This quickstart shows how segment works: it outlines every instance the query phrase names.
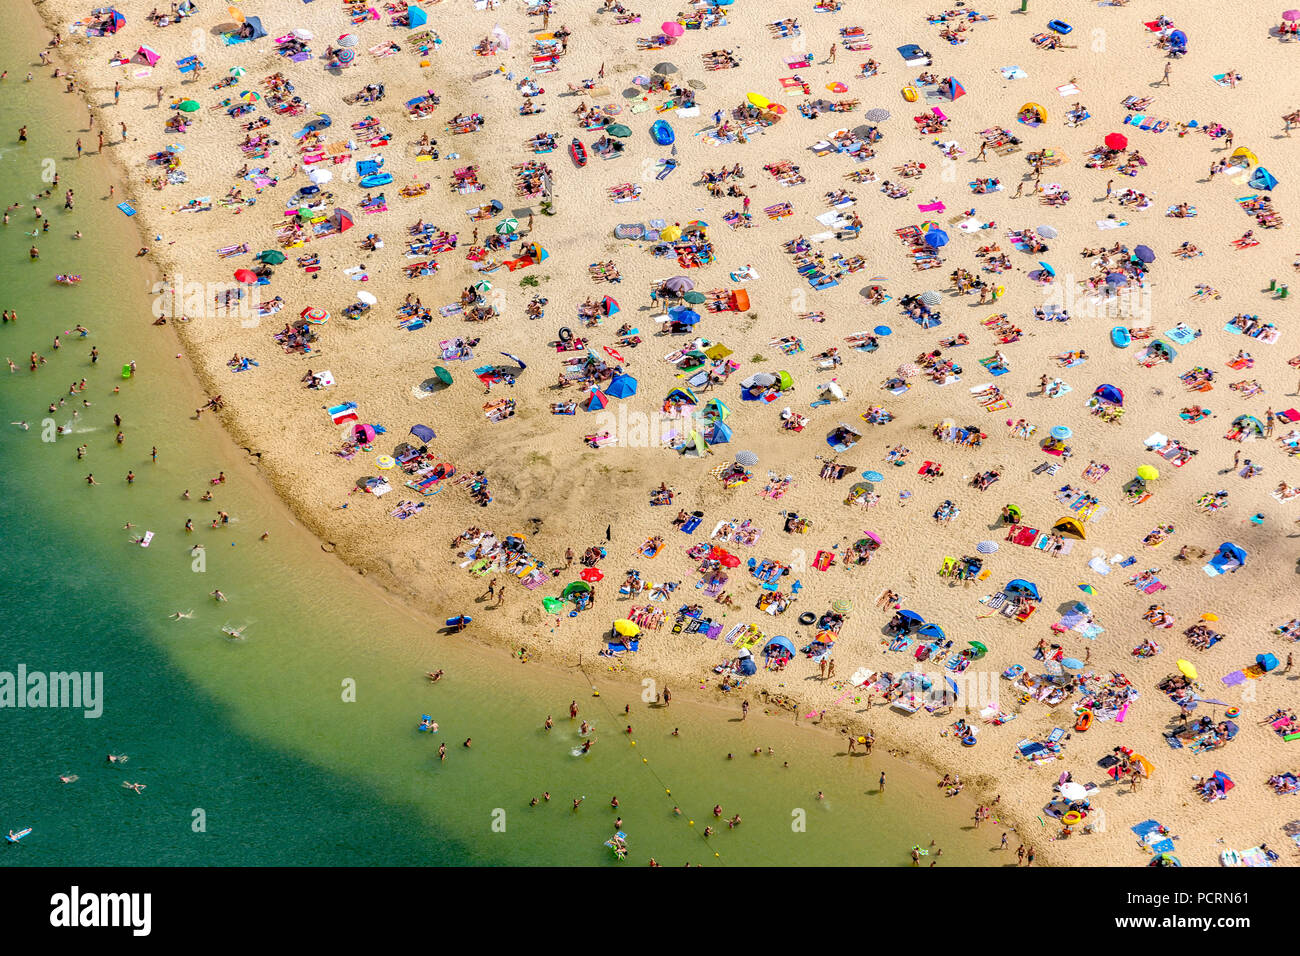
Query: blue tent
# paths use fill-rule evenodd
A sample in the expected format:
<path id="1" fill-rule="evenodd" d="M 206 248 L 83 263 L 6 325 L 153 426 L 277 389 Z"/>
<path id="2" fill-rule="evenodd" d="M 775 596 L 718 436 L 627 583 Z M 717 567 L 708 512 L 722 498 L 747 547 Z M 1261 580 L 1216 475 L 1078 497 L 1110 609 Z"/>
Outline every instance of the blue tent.
<path id="1" fill-rule="evenodd" d="M 1188 40 L 1186 33 L 1181 30 L 1173 30 L 1169 36 L 1170 45 L 1172 50 L 1181 50 L 1185 51 Z"/>
<path id="2" fill-rule="evenodd" d="M 1260 166 L 1253 172 L 1248 181 L 1248 185 L 1252 188 L 1263 190 L 1271 190 L 1277 187 L 1278 183 L 1277 179 L 1265 168 Z"/>
<path id="3" fill-rule="evenodd" d="M 1027 581 L 1023 579 L 1015 579 L 1007 583 L 1003 590 L 1008 593 L 1017 592 L 1029 593 L 1035 600 L 1041 600 L 1041 596 L 1035 583 Z"/>
<path id="4" fill-rule="evenodd" d="M 920 615 L 913 611 L 904 609 L 897 612 L 899 617 L 918 625 L 925 623 L 924 618 Z"/>
<path id="5" fill-rule="evenodd" d="M 662 119 L 655 122 L 651 128 L 651 134 L 657 144 L 662 145 L 668 145 L 673 143 L 675 139 L 675 135 L 670 125 Z"/>
<path id="6" fill-rule="evenodd" d="M 942 629 L 937 624 L 927 623 L 918 629 L 917 634 L 940 639 L 944 639 L 945 635 Z"/>
<path id="7" fill-rule="evenodd" d="M 428 14 L 419 7 L 413 5 L 408 6 L 409 26 L 413 28 L 416 27 L 426 25 L 428 21 Z"/>
<path id="8" fill-rule="evenodd" d="M 248 39 L 257 39 L 266 36 L 267 32 L 263 26 L 259 17 L 255 16 L 246 16 L 245 22 L 252 30 L 252 35 Z"/>
<path id="9" fill-rule="evenodd" d="M 1124 400 L 1124 396 L 1122 390 L 1111 384 L 1103 384 L 1094 391 L 1094 396 L 1103 401 L 1118 406 L 1123 406 Z"/>
<path id="10" fill-rule="evenodd" d="M 630 397 L 637 392 L 637 380 L 626 374 L 620 374 L 613 378 L 605 389 L 606 394 L 615 398 L 622 399 Z"/>
<path id="11" fill-rule="evenodd" d="M 1256 662 L 1267 671 L 1271 671 L 1278 667 L 1278 658 L 1270 653 L 1263 653 L 1256 656 Z"/>
<path id="12" fill-rule="evenodd" d="M 781 656 L 788 656 L 793 657 L 795 653 L 795 647 L 792 641 L 788 638 L 784 636 L 775 636 L 767 642 L 763 649 L 763 653 L 768 656 L 782 651 L 786 652 Z"/>
<path id="13" fill-rule="evenodd" d="M 710 445 L 729 443 L 733 436 L 732 429 L 724 422 L 718 421 L 713 424 L 706 433 L 706 442 Z"/>
<path id="14" fill-rule="evenodd" d="M 1226 562 L 1234 561 L 1243 566 L 1246 563 L 1247 553 L 1244 549 L 1230 542 L 1224 542 L 1219 547 L 1213 563 L 1221 561 Z"/>

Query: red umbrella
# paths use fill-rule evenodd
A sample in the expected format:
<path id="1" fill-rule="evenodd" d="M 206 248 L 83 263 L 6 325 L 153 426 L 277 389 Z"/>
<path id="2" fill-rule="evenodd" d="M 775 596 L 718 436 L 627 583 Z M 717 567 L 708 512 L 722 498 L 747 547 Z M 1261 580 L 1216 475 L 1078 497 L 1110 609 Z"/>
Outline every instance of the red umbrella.
<path id="1" fill-rule="evenodd" d="M 256 284 L 258 281 L 258 276 L 252 270 L 246 269 L 240 269 L 235 271 L 233 278 L 239 282 L 249 284 Z"/>
<path id="2" fill-rule="evenodd" d="M 580 577 L 583 581 L 589 582 L 597 582 L 603 579 L 603 572 L 598 568 L 586 568 L 581 572 Z"/>
<path id="3" fill-rule="evenodd" d="M 605 352 L 621 364 L 627 364 L 624 358 L 620 352 L 608 346 L 603 347 Z"/>
<path id="4" fill-rule="evenodd" d="M 1115 150 L 1124 150 L 1127 146 L 1127 139 L 1124 135 L 1117 133 L 1110 133 L 1104 138 L 1104 143 L 1107 148 Z"/>

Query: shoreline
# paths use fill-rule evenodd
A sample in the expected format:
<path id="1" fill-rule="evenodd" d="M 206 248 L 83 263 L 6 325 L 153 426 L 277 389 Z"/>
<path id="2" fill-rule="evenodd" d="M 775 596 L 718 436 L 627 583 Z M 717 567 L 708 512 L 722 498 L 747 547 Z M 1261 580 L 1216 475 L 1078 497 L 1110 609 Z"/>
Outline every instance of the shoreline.
<path id="1" fill-rule="evenodd" d="M 477 420 L 477 428 L 480 433 L 485 427 L 500 429 L 501 446 L 493 465 L 509 460 L 512 474 L 500 483 L 505 485 L 504 492 L 498 491 L 500 503 L 486 512 L 470 509 L 460 498 L 453 498 L 449 492 L 432 501 L 438 518 L 425 517 L 414 533 L 420 535 L 392 549 L 385 548 L 383 531 L 388 531 L 392 521 L 381 514 L 386 508 L 369 508 L 370 500 L 361 495 L 345 513 L 328 501 L 338 498 L 339 479 L 350 472 L 339 466 L 337 462 L 323 459 L 325 464 L 315 465 L 305 457 L 303 450 L 313 445 L 324 447 L 328 442 L 318 438 L 321 430 L 319 412 L 305 408 L 305 403 L 299 400 L 290 407 L 288 400 L 295 394 L 284 384 L 294 378 L 299 359 L 285 359 L 276 354 L 274 364 L 288 367 L 287 376 L 278 383 L 265 381 L 272 375 L 268 367 L 258 380 L 243 376 L 231 384 L 231 379 L 221 377 L 223 356 L 233 348 L 242 352 L 251 341 L 253 348 L 266 348 L 266 328 L 256 333 L 257 338 L 240 338 L 236 330 L 211 328 L 201 322 L 187 323 L 185 329 L 174 328 L 182 352 L 199 380 L 210 393 L 225 392 L 229 397 L 226 412 L 219 415 L 222 427 L 236 447 L 246 454 L 249 462 L 299 523 L 323 543 L 338 542 L 333 552 L 346 566 L 383 590 L 389 598 L 425 617 L 438 621 L 446 611 L 462 608 L 471 601 L 477 582 L 455 568 L 455 559 L 444 552 L 446 540 L 469 523 L 484 522 L 483 527 L 498 533 L 518 530 L 524 515 L 530 513 L 547 515 L 547 527 L 539 536 L 539 553 L 554 555 L 566 543 L 551 536 L 550 526 L 558 526 L 567 533 L 571 528 L 577 533 L 588 535 L 588 543 L 601 531 L 608 520 L 626 519 L 617 554 L 611 553 L 611 572 L 620 565 L 614 563 L 625 560 L 623 555 L 643 535 L 663 533 L 662 522 L 653 524 L 645 520 L 645 513 L 614 513 L 609 503 L 616 502 L 620 493 L 627 499 L 644 494 L 644 487 L 652 481 L 648 477 L 662 469 L 670 478 L 686 473 L 678 463 L 665 463 L 647 453 L 629 452 L 628 457 L 607 465 L 602 457 L 586 453 L 576 456 L 576 461 L 569 470 L 551 464 L 549 448 L 534 435 L 520 437 L 517 426 L 513 432 L 505 430 L 509 426 L 484 426 L 481 419 Z M 830 699 L 836 696 L 824 683 L 802 685 L 812 689 L 787 691 L 800 699 L 800 711 L 822 711 L 823 729 L 831 731 L 835 740 L 841 723 L 853 726 L 858 730 L 870 725 L 877 733 L 877 746 L 883 746 L 888 739 L 893 749 L 907 750 L 909 761 L 933 770 L 935 775 L 960 770 L 968 783 L 968 794 L 990 798 L 999 793 L 1003 797 L 998 812 L 1016 826 L 1017 831 L 1033 839 L 1036 809 L 1055 774 L 1050 768 L 1040 773 L 1020 762 L 1017 765 L 1010 761 L 1011 742 L 1018 736 L 1030 737 L 1055 725 L 1069 733 L 1073 721 L 1069 714 L 1054 715 L 1051 711 L 1038 710 L 1038 705 L 1030 704 L 1018 724 L 1013 724 L 1010 731 L 992 731 L 976 751 L 959 750 L 952 738 L 935 741 L 936 731 L 941 728 L 924 714 L 907 719 L 894 713 L 888 721 L 877 721 L 878 712 L 866 714 L 840 705 Z M 467 635 L 472 641 L 508 652 L 525 643 L 538 662 L 546 662 L 560 670 L 580 670 L 588 655 L 584 648 L 595 646 L 596 635 L 588 632 L 595 625 L 585 623 L 591 617 L 583 614 L 576 634 L 562 627 L 550 627 L 549 617 L 536 608 L 522 613 L 516 610 L 521 603 L 532 600 L 522 589 L 511 589 L 511 601 L 505 615 L 485 612 L 481 616 L 476 613 L 476 625 Z M 857 598 L 858 609 L 846 631 L 858 645 L 853 650 L 846 650 L 846 659 L 864 662 L 869 667 L 893 669 L 898 658 L 882 657 L 874 639 L 875 618 L 867 605 L 869 598 L 887 583 L 926 596 L 923 599 L 937 600 L 937 586 L 922 564 L 912 564 L 899 557 L 899 551 L 883 551 L 876 564 L 855 572 L 851 578 L 842 567 L 836 570 L 836 579 L 847 582 L 838 588 L 849 591 Z M 684 639 L 670 650 L 660 651 L 658 647 L 646 648 L 612 676 L 619 680 L 635 681 L 641 675 L 672 684 L 675 694 L 681 689 L 695 700 L 720 706 L 723 700 L 735 700 L 715 689 L 696 693 L 704 686 L 699 675 L 704 674 L 707 679 L 709 662 L 717 660 L 718 653 L 707 644 L 689 644 Z M 397 382 L 413 378 L 431 364 L 428 357 L 394 353 L 388 382 L 358 382 L 352 389 L 369 402 L 368 411 L 373 407 L 375 416 L 373 420 L 379 421 L 381 414 L 389 423 L 420 420 L 412 415 L 414 407 L 401 393 Z M 130 153 L 111 150 L 108 158 L 128 185 L 123 187 L 127 197 L 137 203 L 137 228 L 144 233 L 146 224 L 157 227 L 146 231 L 167 237 L 179 230 L 182 218 L 176 219 L 157 207 L 179 190 L 172 189 L 154 196 L 146 186 L 131 181 L 132 172 Z M 464 387 L 448 399 L 448 405 L 461 416 L 457 419 L 440 418 L 440 441 L 446 438 L 448 448 L 460 450 L 458 463 L 463 472 L 481 463 L 466 459 L 477 451 L 472 435 L 477 402 L 466 395 Z M 333 323 L 323 338 L 326 348 L 324 361 L 333 363 L 337 373 L 340 360 L 351 364 L 342 366 L 350 371 L 364 369 L 364 361 L 352 362 L 351 350 L 371 349 L 363 357 L 372 361 L 396 340 L 391 335 L 388 338 L 376 335 L 377 342 L 367 345 L 353 327 Z M 1040 860 L 1053 864 L 1071 862 L 1100 862 L 1117 858 L 1120 835 L 1105 840 L 1091 836 L 1087 841 L 1071 840 L 1064 850 L 1053 843 L 1035 840 Z M 693 496 L 683 498 L 689 507 L 705 509 L 711 522 L 716 517 L 744 514 L 735 496 L 728 498 L 712 488 L 702 488 L 697 470 L 693 479 L 682 479 L 691 482 Z M 1174 817 L 1176 827 L 1180 820 L 1185 831 L 1192 828 L 1188 821 L 1200 819 L 1193 812 L 1176 808 L 1187 805 L 1183 794 L 1172 789 L 1177 786 L 1171 781 L 1183 775 L 1181 764 L 1164 781 L 1157 781 L 1157 787 L 1163 787 L 1166 801 L 1159 811 L 1162 815 Z M 474 137 L 467 137 L 463 147 L 466 156 L 460 163 L 476 162 L 492 173 L 483 177 L 499 189 L 508 173 L 499 157 L 489 156 L 481 143 L 475 146 Z M 1122 742 L 1143 733 L 1140 747 L 1150 755 L 1160 739 L 1152 736 L 1152 730 L 1158 730 L 1158 720 L 1146 712 L 1135 730 L 1132 721 L 1124 728 L 1109 728 L 1106 736 Z M 211 266 L 199 262 L 200 248 L 211 245 L 211 240 L 219 234 L 215 228 L 205 232 L 196 227 L 186 241 L 195 245 L 189 263 L 195 266 L 197 275 L 213 274 Z M 481 25 L 481 19 L 466 14 L 465 20 L 480 19 L 480 24 L 438 24 L 448 45 L 461 43 Z M 104 94 L 106 87 L 93 85 L 102 81 L 87 57 L 80 57 L 74 65 L 84 82 L 89 76 L 87 106 L 95 93 Z M 1054 571 L 1034 571 L 1039 581 L 1044 581 L 1046 575 L 1053 575 L 1056 583 L 1067 589 L 1073 581 L 1082 580 L 1085 570 L 1067 568 L 1064 562 Z M 543 220 L 538 234 L 552 250 L 554 262 L 576 251 L 564 236 L 552 243 L 547 229 L 555 224 Z M 1233 286 L 1226 288 L 1230 298 L 1243 299 L 1258 281 L 1258 265 L 1253 272 L 1244 268 Z M 168 276 L 176 273 L 183 264 L 166 246 L 150 252 L 155 264 Z M 310 303 L 314 288 L 310 284 L 290 282 L 289 288 L 276 287 L 294 303 L 294 308 Z M 463 270 L 445 270 L 451 275 L 435 277 L 432 295 L 421 286 L 418 291 L 438 302 L 439 289 L 446 293 L 458 280 L 464 280 Z M 653 277 L 655 266 L 639 264 L 635 276 L 630 269 L 628 278 L 634 280 L 621 287 L 625 290 L 641 288 L 641 281 Z M 1096 735 L 1079 738 L 1064 762 L 1077 765 L 1075 750 L 1087 752 L 1096 747 Z M 751 343 L 747 334 L 737 333 L 734 329 L 726 333 L 745 355 L 752 349 L 760 353 L 758 342 Z M 479 88 L 463 90 L 466 95 L 460 103 L 454 103 L 445 89 L 442 92 L 446 101 L 440 109 L 446 113 L 477 98 Z M 1097 599 L 1107 620 L 1117 622 L 1121 611 L 1109 594 Z M 1164 705 L 1145 679 L 1154 676 L 1144 672 L 1143 705 L 1146 710 Z M 1202 536 L 1213 535 L 1219 541 L 1220 529 L 1202 522 L 1199 527 L 1179 512 L 1180 529 L 1185 521 Z M 262 56 L 262 62 L 249 65 L 250 78 L 275 69 L 278 60 Z M 761 673 L 755 684 L 765 683 L 764 690 L 771 688 L 775 694 L 785 687 L 784 679 Z M 763 272 L 776 274 L 788 268 L 780 259 L 770 257 L 759 262 Z M 433 69 L 421 73 L 431 86 L 436 86 L 440 77 L 446 81 L 448 75 L 435 60 Z M 1155 518 L 1112 518 L 1102 530 L 1108 533 L 1117 519 L 1126 522 L 1126 529 L 1132 532 L 1134 526 Z M 36 7 L 49 30 L 56 17 L 52 2 Z M 286 182 L 276 189 L 264 190 L 263 204 L 273 204 L 286 190 Z M 908 412 L 907 423 L 917 425 L 926 421 L 926 410 L 913 408 Z M 1114 662 L 1126 660 L 1122 648 L 1110 647 L 1108 664 L 1099 664 L 1098 667 L 1111 666 L 1114 669 Z M 530 421 L 534 431 L 539 427 L 537 409 L 521 414 L 515 425 Z M 1264 749 L 1246 753 L 1256 765 L 1275 759 Z M 779 442 L 759 439 L 767 445 L 755 445 L 764 456 L 764 463 L 772 461 L 767 452 L 780 447 Z M 826 524 L 825 515 L 832 515 L 831 523 L 849 524 L 842 511 L 817 513 L 820 521 Z M 1013 443 L 1006 443 L 1000 455 L 1004 460 L 1013 460 L 1021 454 Z M 1126 438 L 1134 440 L 1134 429 L 1141 429 L 1148 422 L 1159 425 L 1152 414 L 1131 426 Z M 1286 586 L 1280 570 L 1274 568 L 1265 585 Z M 798 473 L 806 485 L 811 485 L 817 471 L 805 467 Z M 761 157 L 751 148 L 743 154 L 749 166 L 757 166 Z M 1028 384 L 1030 370 L 1023 368 L 1028 362 L 1016 354 L 1021 378 Z M 602 228 L 609 211 L 591 205 L 593 223 L 599 214 Z M 338 77 L 306 77 L 313 84 L 339 83 Z M 500 343 L 502 348 L 516 348 L 515 342 L 522 342 L 521 333 Z M 608 239 L 604 242 L 604 254 L 613 255 L 621 248 Z M 201 174 L 210 171 L 204 164 L 208 157 L 196 157 L 194 166 Z M 256 223 L 262 209 L 243 209 L 243 213 Z M 445 161 L 434 166 L 435 173 L 428 178 L 437 182 L 441 177 L 436 173 L 447 168 Z M 1202 773 L 1211 758 L 1200 759 L 1191 769 Z M 563 197 L 573 196 L 572 179 L 563 183 Z M 1148 221 L 1143 227 L 1150 230 L 1158 227 L 1168 233 L 1168 225 Z M 1238 744 L 1231 758 L 1241 760 L 1246 744 Z M 894 579 L 881 579 L 878 574 L 882 562 Z M 842 677 L 847 677 L 853 666 L 842 657 Z M 645 643 L 666 644 L 673 639 L 666 633 L 652 635 L 666 640 Z M 765 541 L 766 546 L 779 534 L 779 529 L 771 528 Z M 1025 309 L 1024 301 L 1007 300 L 1014 304 L 999 307 Z M 270 417 L 277 402 L 284 413 L 277 420 Z M 307 8 L 307 12 L 295 14 L 304 18 L 324 13 Z M 986 630 L 971 628 L 970 636 L 984 638 Z M 99 40 L 93 48 L 102 51 L 112 40 Z M 811 512 L 814 505 L 805 498 L 799 501 L 800 511 L 807 505 Z M 274 128 L 283 134 L 286 121 L 278 119 Z M 497 616 L 507 619 L 490 627 L 487 620 Z M 331 396 L 337 396 L 337 400 L 352 397 L 335 389 Z M 1159 761 L 1164 769 L 1174 764 L 1172 757 Z M 149 139 L 164 142 L 160 133 L 148 133 Z M 623 291 L 621 297 L 638 298 L 638 292 Z M 1202 480 L 1212 480 L 1206 466 L 1201 470 Z M 206 214 L 208 217 L 226 217 L 225 210 Z M 1189 610 L 1192 603 L 1200 603 L 1197 596 L 1188 599 L 1188 606 L 1179 610 Z M 637 375 L 647 366 L 637 356 Z M 1160 288 L 1164 290 L 1168 273 L 1160 274 Z M 660 347 L 653 342 L 641 351 L 657 351 Z M 803 372 L 801 384 L 805 389 L 811 376 Z M 1244 533 L 1233 530 L 1222 532 L 1226 538 Z M 389 229 L 393 224 L 391 220 L 404 218 L 400 212 L 385 223 Z M 1159 181 L 1164 189 L 1171 191 L 1175 188 L 1164 180 Z M 862 381 L 874 377 L 870 369 L 861 375 Z M 337 293 L 325 302 L 333 306 L 339 299 Z M 228 221 L 224 230 L 226 236 L 235 230 Z M 721 284 L 721 277 L 714 273 L 707 278 Z M 1214 658 L 1231 666 L 1231 651 L 1228 658 Z M 1112 633 L 1112 643 L 1127 639 Z M 752 595 L 736 593 L 742 603 Z M 578 271 L 572 258 L 565 267 Z M 491 331 L 508 336 L 497 326 L 492 326 Z M 1102 790 L 1103 795 L 1114 794 L 1117 788 Z M 643 308 L 641 322 L 651 321 Z M 1130 413 L 1130 419 L 1139 417 L 1142 409 Z M 1137 669 L 1138 665 L 1122 663 L 1118 666 Z M 944 619 L 946 625 L 956 625 L 956 619 Z M 140 8 L 130 3 L 130 9 L 138 15 Z M 494 90 L 484 94 L 485 100 L 495 96 Z M 915 513 L 914 521 L 923 521 L 925 516 Z M 573 216 L 572 211 L 561 211 L 561 217 Z M 741 614 L 753 614 L 737 604 Z M 1087 772 L 1087 765 L 1078 765 L 1076 769 Z M 495 472 L 492 476 L 495 488 L 499 479 Z M 616 75 L 623 64 L 613 64 Z M 880 515 L 866 521 L 886 520 Z M 900 542 L 897 530 L 891 541 Z M 789 680 L 802 680 L 802 672 Z M 1246 828 L 1235 822 L 1232 827 L 1243 830 Z M 1065 140 L 1067 147 L 1075 146 L 1074 141 Z M 862 578 L 869 578 L 872 584 L 862 584 Z M 764 322 L 768 322 L 766 309 L 762 311 Z M 459 327 L 447 331 L 460 335 Z M 500 138 L 488 145 L 502 145 Z M 1070 168 L 1069 175 L 1077 175 L 1078 171 Z M 184 90 L 185 87 L 172 84 L 174 89 Z M 393 63 L 394 72 L 403 64 Z M 1261 546 L 1251 542 L 1252 551 Z M 358 469 L 350 468 L 351 475 L 355 475 Z M 1102 16 L 1094 11 L 1088 17 Z M 1177 198 L 1177 193 L 1168 196 L 1170 200 Z M 60 56 L 67 56 L 68 50 L 61 51 Z M 1093 358 L 1097 366 L 1103 359 Z M 761 158 L 776 158 L 765 153 Z M 572 176 L 572 171 L 564 171 L 565 176 Z M 384 389 L 394 394 L 379 394 Z M 1049 612 L 1044 607 L 1039 617 Z M 772 324 L 760 327 L 772 330 Z M 863 397 L 859 386 L 858 401 Z M 1147 528 L 1137 530 L 1137 537 Z M 957 463 L 948 462 L 951 470 Z M 891 249 L 890 254 L 897 255 L 896 249 Z M 374 386 L 363 392 L 363 386 Z M 946 455 L 957 455 L 942 449 Z M 978 527 L 969 530 L 982 533 Z M 929 551 L 923 561 L 929 562 Z M 1112 624 L 1112 632 L 1120 629 Z M 752 699 L 761 699 L 749 692 Z M 954 718 L 962 711 L 953 711 Z M 535 355 L 526 353 L 531 361 Z M 314 403 L 316 394 L 309 395 Z M 566 227 L 572 231 L 572 221 Z M 918 531 L 902 533 L 924 534 Z M 1082 656 L 1082 644 L 1077 652 Z M 1056 415 L 1054 409 L 1046 414 Z M 567 440 L 572 441 L 574 436 L 568 435 Z M 453 203 L 463 202 L 457 197 Z M 151 245 L 145 235 L 146 245 Z M 1062 589 L 1055 596 L 1059 599 Z M 387 306 L 392 300 L 385 300 Z"/>
<path id="2" fill-rule="evenodd" d="M 241 424 L 235 405 L 217 414 L 225 437 L 294 520 L 319 543 L 320 547 L 403 611 L 434 625 L 447 609 L 388 570 L 350 552 L 328 537 L 331 533 L 320 514 L 307 507 L 294 493 L 292 478 L 265 464 L 257 450 L 258 439 Z M 155 282 L 181 271 L 181 257 L 154 246 L 150 234 L 161 234 L 148 189 L 132 178 L 129 166 L 113 152 L 106 157 L 116 173 L 126 200 L 135 207 L 134 227 L 149 255 L 144 257 L 152 266 Z M 768 709 L 766 691 L 744 698 L 755 702 L 774 720 L 792 714 L 794 724 L 808 726 L 825 739 L 818 742 L 842 747 L 844 734 L 856 724 L 855 734 L 867 730 L 864 719 L 842 709 L 823 711 L 816 720 L 801 719 L 796 709 Z M 198 383 L 210 395 L 221 390 L 215 369 L 206 365 L 204 349 L 189 336 L 189 324 L 168 321 L 168 327 Z M 591 681 L 590 668 L 596 655 L 572 654 L 557 648 L 531 652 L 533 660 L 557 674 L 578 674 Z M 476 628 L 464 636 L 480 646 L 513 659 L 519 643 L 503 630 Z M 953 772 L 953 767 L 922 753 L 917 755 L 898 746 L 886 746 L 889 756 L 936 776 Z M 682 690 L 695 705 L 723 716 L 727 696 L 715 688 L 705 692 L 702 687 Z M 618 672 L 607 670 L 600 678 L 633 685 L 654 673 L 651 668 L 622 667 Z M 1030 833 L 1026 820 L 1008 805 L 1003 805 L 1004 824 L 1014 833 Z M 61 48 L 52 51 L 52 59 L 61 60 L 83 80 L 85 64 Z M 1042 866 L 1061 865 L 1049 843 L 1036 850 Z M 33 5 L 49 34 L 55 29 L 44 3 Z M 884 737 L 897 734 L 894 744 L 910 744 L 907 736 L 891 726 Z M 93 108 L 93 88 L 87 87 L 85 94 L 77 94 L 87 109 Z M 980 799 L 992 799 L 997 789 L 985 786 L 975 790 Z M 693 684 L 684 674 L 678 685 Z M 447 567 L 454 568 L 457 562 L 452 556 Z M 447 594 L 448 608 L 455 597 Z M 877 747 L 883 743 L 878 734 Z"/>

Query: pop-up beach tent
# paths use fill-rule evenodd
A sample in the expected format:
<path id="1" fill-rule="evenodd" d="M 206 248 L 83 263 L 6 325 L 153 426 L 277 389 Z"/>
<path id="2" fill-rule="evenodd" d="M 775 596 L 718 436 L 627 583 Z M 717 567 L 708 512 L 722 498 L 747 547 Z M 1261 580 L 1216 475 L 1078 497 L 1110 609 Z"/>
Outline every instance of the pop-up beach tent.
<path id="1" fill-rule="evenodd" d="M 1234 419 L 1232 424 L 1234 428 L 1239 428 L 1244 432 L 1252 432 L 1257 436 L 1263 436 L 1265 432 L 1264 426 L 1258 418 L 1247 414 L 1243 414 Z"/>
<path id="2" fill-rule="evenodd" d="M 1124 402 L 1124 398 L 1122 390 L 1111 384 L 1103 384 L 1094 391 L 1094 396 L 1103 402 L 1118 406 L 1123 406 Z"/>
<path id="3" fill-rule="evenodd" d="M 158 62 L 160 58 L 160 54 L 148 46 L 142 45 L 137 48 L 136 56 L 140 58 L 150 66 L 155 66 Z"/>
<path id="4" fill-rule="evenodd" d="M 1247 551 L 1231 542 L 1224 542 L 1219 547 L 1215 555 L 1210 561 L 1210 565 L 1220 574 L 1244 566 L 1246 562 Z"/>
<path id="5" fill-rule="evenodd" d="M 1022 593 L 1030 595 L 1034 600 L 1042 600 L 1036 584 L 1032 582 L 1022 579 L 1014 579 L 1007 584 L 1003 589 L 1008 594 Z"/>
<path id="6" fill-rule="evenodd" d="M 721 421 L 716 421 L 706 429 L 705 437 L 707 444 L 712 445 L 729 443 L 732 439 L 733 435 L 732 429 L 725 423 Z"/>
<path id="7" fill-rule="evenodd" d="M 407 9 L 409 20 L 409 26 L 413 28 L 426 25 L 428 21 L 428 14 L 419 7 L 411 4 Z"/>
<path id="8" fill-rule="evenodd" d="M 1256 155 L 1248 148 L 1243 146 L 1235 149 L 1228 159 L 1229 164 L 1245 168 L 1254 165 L 1259 165 L 1259 161 Z"/>
<path id="9" fill-rule="evenodd" d="M 783 659 L 793 658 L 795 651 L 795 647 L 792 641 L 788 638 L 784 636 L 773 636 L 766 644 L 763 649 L 764 655 L 768 657 L 776 656 Z"/>
<path id="10" fill-rule="evenodd" d="M 355 224 L 352 216 L 348 211 L 336 208 L 334 214 L 334 218 L 340 232 L 348 231 Z"/>
<path id="11" fill-rule="evenodd" d="M 604 390 L 608 396 L 619 399 L 625 399 L 635 394 L 637 390 L 637 380 L 628 374 L 615 375 Z"/>
<path id="12" fill-rule="evenodd" d="M 940 94 L 950 100 L 954 100 L 967 94 L 962 84 L 953 76 L 949 76 L 940 85 Z"/>
<path id="13" fill-rule="evenodd" d="M 1047 122 L 1047 112 L 1045 108 L 1037 103 L 1030 102 L 1025 104 L 1020 108 L 1019 115 L 1031 114 L 1037 123 L 1041 124 Z"/>
<path id="14" fill-rule="evenodd" d="M 251 28 L 252 32 L 248 39 L 258 39 L 267 35 L 267 31 L 263 26 L 259 16 L 247 16 L 244 21 L 247 26 Z"/>
<path id="15" fill-rule="evenodd" d="M 1265 167 L 1259 166 L 1251 175 L 1247 183 L 1251 188 L 1263 190 L 1272 190 L 1278 186 L 1278 181 Z"/>
<path id="16" fill-rule="evenodd" d="M 1086 537 L 1083 524 L 1076 518 L 1069 516 L 1064 516 L 1057 521 L 1050 529 L 1054 532 L 1075 536 L 1081 539 L 1085 539 Z"/>

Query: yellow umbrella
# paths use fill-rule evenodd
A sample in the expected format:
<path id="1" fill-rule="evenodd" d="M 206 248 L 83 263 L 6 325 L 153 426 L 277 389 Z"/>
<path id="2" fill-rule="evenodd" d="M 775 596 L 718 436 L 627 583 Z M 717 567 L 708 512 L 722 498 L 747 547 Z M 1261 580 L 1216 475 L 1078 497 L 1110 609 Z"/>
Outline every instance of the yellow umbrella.
<path id="1" fill-rule="evenodd" d="M 379 469 L 385 470 L 393 468 L 395 465 L 395 461 L 391 456 L 385 455 L 380 455 L 376 460 L 376 464 Z"/>
<path id="2" fill-rule="evenodd" d="M 245 22 L 245 16 L 241 10 L 237 7 L 232 5 L 228 7 L 228 13 L 237 21 L 241 23 Z"/>
<path id="3" fill-rule="evenodd" d="M 674 225 L 662 230 L 660 234 L 660 238 L 666 241 L 675 241 L 681 237 L 682 231 L 680 227 Z"/>
<path id="4" fill-rule="evenodd" d="M 1202 620 L 1208 622 L 1214 622 L 1219 620 L 1218 616 L 1211 612 L 1205 612 L 1201 617 Z"/>
<path id="5" fill-rule="evenodd" d="M 1159 478 L 1159 470 L 1153 466 L 1148 464 L 1143 464 L 1137 470 L 1137 475 L 1144 480 L 1154 480 Z"/>
<path id="6" fill-rule="evenodd" d="M 613 629 L 620 635 L 626 637 L 635 637 L 640 633 L 640 629 L 636 624 L 629 620 L 625 619 L 621 619 L 614 622 Z"/>
<path id="7" fill-rule="evenodd" d="M 766 97 L 755 92 L 751 92 L 747 94 L 747 101 L 752 105 L 760 109 L 766 109 L 772 105 L 771 101 Z"/>
<path id="8" fill-rule="evenodd" d="M 1183 675 L 1193 680 L 1197 679 L 1198 674 L 1196 668 L 1188 661 L 1180 659 L 1176 662 L 1176 666 Z"/>

